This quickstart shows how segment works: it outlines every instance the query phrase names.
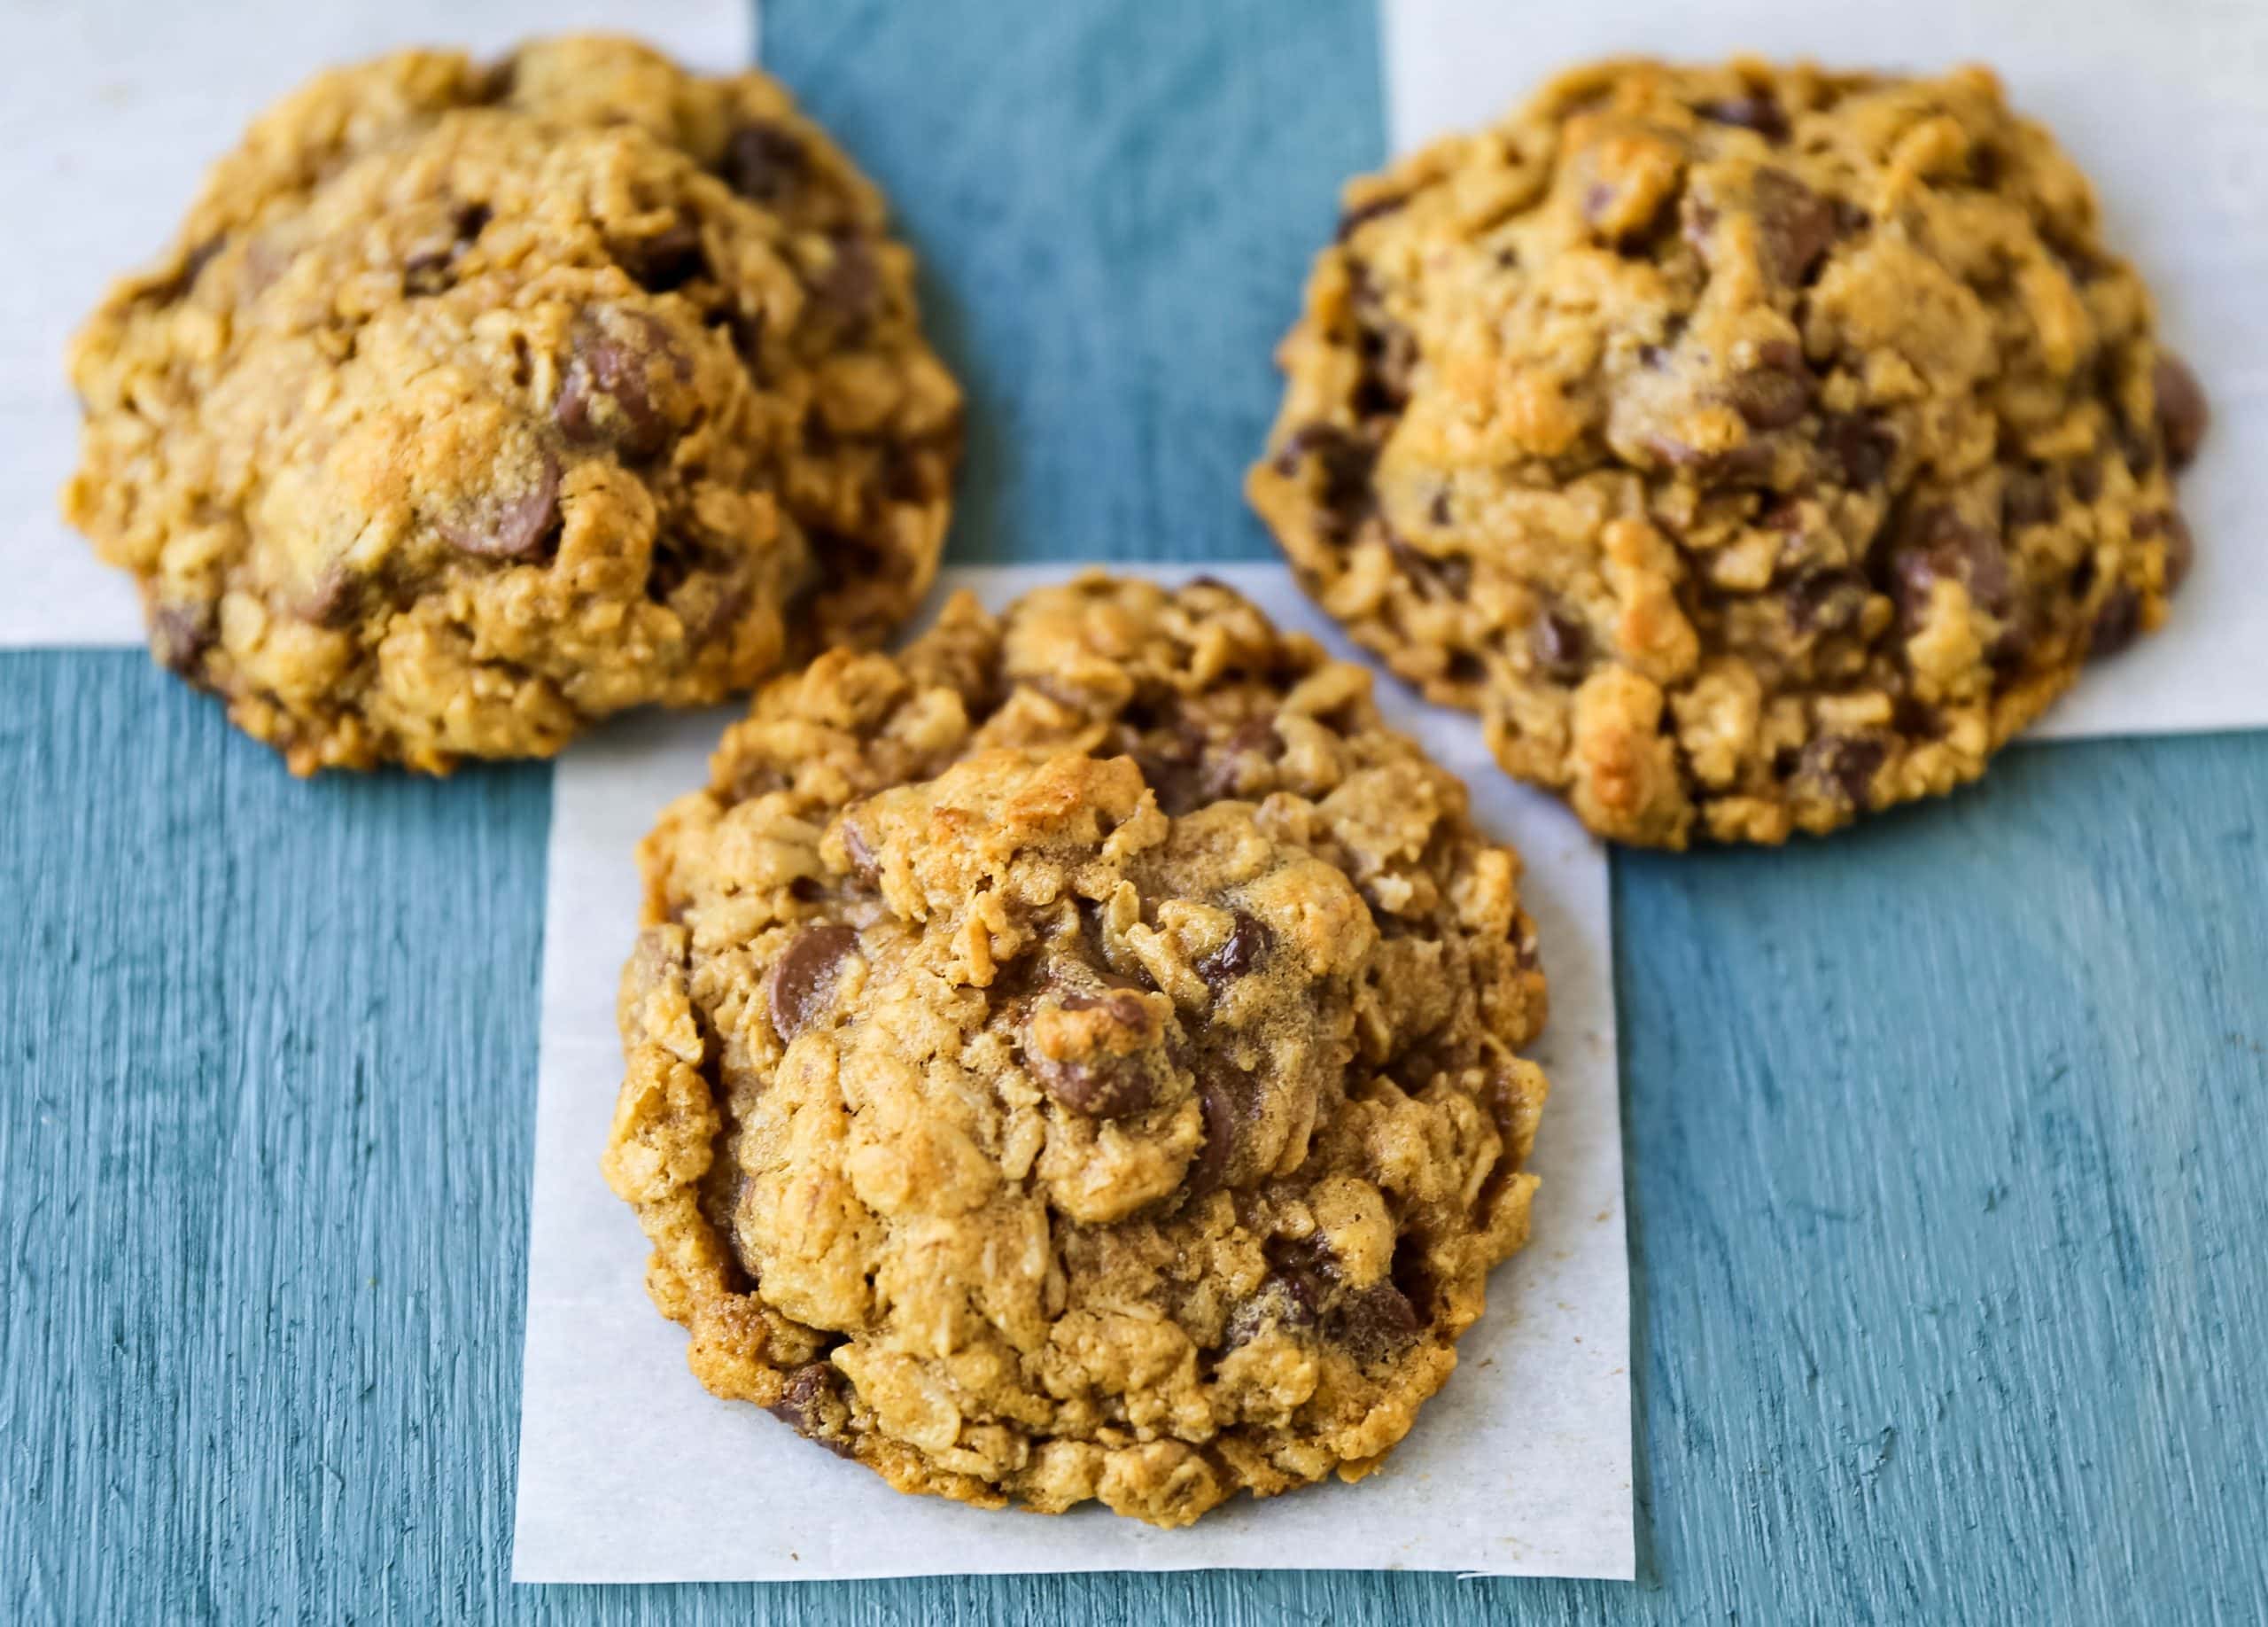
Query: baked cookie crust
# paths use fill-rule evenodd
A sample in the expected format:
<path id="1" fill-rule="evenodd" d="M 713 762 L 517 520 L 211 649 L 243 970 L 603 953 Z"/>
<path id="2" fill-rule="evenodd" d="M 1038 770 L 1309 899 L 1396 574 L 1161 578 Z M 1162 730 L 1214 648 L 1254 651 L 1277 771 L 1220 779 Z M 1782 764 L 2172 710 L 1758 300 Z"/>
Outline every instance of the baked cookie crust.
<path id="1" fill-rule="evenodd" d="M 1487 1271 L 1523 1243 L 1536 1177 L 1523 1171 L 1547 1087 L 1520 1053 L 1543 1024 L 1546 994 L 1515 855 L 1474 829 L 1461 784 L 1379 720 L 1366 673 L 1276 629 L 1234 592 L 1203 581 L 1176 590 L 1098 575 L 1029 596 L 996 619 L 963 595 L 901 657 L 836 651 L 765 688 L 715 753 L 710 786 L 672 805 L 642 846 L 646 920 L 618 1008 L 628 1063 L 603 1169 L 654 1244 L 648 1284 L 658 1308 L 689 1328 L 691 1369 L 716 1394 L 752 1402 L 904 1491 L 1056 1513 L 1088 1499 L 1164 1527 L 1185 1524 L 1241 1489 L 1261 1495 L 1374 1468 L 1455 1367 L 1455 1342 L 1482 1312 Z"/>
<path id="2" fill-rule="evenodd" d="M 282 751 L 295 772 L 393 761 L 439 773 L 462 758 L 548 755 L 589 722 L 634 705 L 712 703 L 828 642 L 874 642 L 911 612 L 933 577 L 960 438 L 960 393 L 919 333 L 910 253 L 887 234 L 882 199 L 775 82 L 757 73 L 703 79 L 628 40 L 574 36 L 533 43 L 485 67 L 452 52 L 409 51 L 322 75 L 264 114 L 215 167 L 165 257 L 115 286 L 74 341 L 69 366 L 84 408 L 82 463 L 63 497 L 67 518 L 140 584 L 157 658 L 225 702 L 235 724 Z"/>
<path id="3" fill-rule="evenodd" d="M 1318 602 L 1430 697 L 1480 712 L 1506 770 L 1563 794 L 1591 829 L 1621 841 L 1680 849 L 1695 838 L 1773 843 L 1963 783 L 2074 680 L 2085 664 L 2159 627 L 2191 554 L 2171 477 L 2195 452 L 2207 412 L 2195 379 L 2156 343 L 2150 297 L 2132 269 L 2104 247 L 2091 187 L 2041 127 L 2014 113 L 1985 70 L 1909 80 L 1744 60 L 1710 68 L 1622 59 L 1564 74 L 1496 127 L 1447 139 L 1349 188 L 1338 237 L 1313 269 L 1301 315 L 1279 351 L 1286 396 L 1248 494 Z"/>

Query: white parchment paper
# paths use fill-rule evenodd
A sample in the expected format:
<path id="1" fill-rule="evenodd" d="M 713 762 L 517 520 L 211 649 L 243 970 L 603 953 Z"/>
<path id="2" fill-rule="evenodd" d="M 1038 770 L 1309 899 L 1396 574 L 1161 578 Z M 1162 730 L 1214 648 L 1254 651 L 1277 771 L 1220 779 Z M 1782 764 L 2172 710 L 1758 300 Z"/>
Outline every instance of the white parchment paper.
<path id="1" fill-rule="evenodd" d="M 2261 455 L 2268 412 L 2268 4 L 2256 0 L 1588 0 L 1569 6 L 1524 0 L 1382 0 L 1389 131 L 1395 152 L 1493 119 L 1559 67 L 1617 52 L 1706 61 L 1744 50 L 1778 58 L 1810 56 L 1829 65 L 1930 71 L 1979 60 L 1999 71 L 2017 108 L 2047 122 L 2098 185 L 2111 245 L 2136 262 L 2158 295 L 2165 337 L 2195 367 L 2215 416 L 2203 453 L 2179 486 L 2197 545 L 2196 564 L 2161 633 L 2093 669 L 2032 730 L 2050 738 L 2268 727 L 2268 459 Z"/>
<path id="2" fill-rule="evenodd" d="M 1479 821 L 1528 859 L 1524 899 L 1537 920 L 1552 1012 L 1538 1055 L 1553 1086 L 1531 1167 L 1542 1175 L 1531 1244 L 1491 1279 L 1489 1312 L 1460 1345 L 1461 1367 L 1379 1475 L 1356 1486 L 1331 1483 L 1262 1503 L 1241 1498 L 1185 1530 L 1164 1533 L 1091 1506 L 1059 1518 L 986 1511 L 895 1493 L 869 1471 L 821 1452 L 754 1407 L 712 1399 L 687 1372 L 684 1333 L 654 1311 L 642 1288 L 645 1240 L 597 1172 L 623 1065 L 613 1018 L 616 981 L 635 931 L 640 891 L 632 852 L 664 802 L 706 782 L 706 758 L 732 712 L 633 718 L 579 744 L 560 760 L 554 795 L 514 1576 L 522 1581 L 723 1580 L 1209 1567 L 1418 1569 L 1628 1578 L 1633 1564 L 1627 1288 L 1606 861 L 1561 806 L 1492 771 L 1476 728 L 1381 680 L 1378 695 L 1387 713 L 1472 787 Z M 1285 626 L 1305 628 L 1351 655 L 1279 567 L 1213 567 Z M 948 573 L 994 605 L 1072 567 L 1009 567 Z"/>
<path id="3" fill-rule="evenodd" d="M 78 411 L 63 370 L 66 340 L 113 277 L 151 261 L 169 239 L 210 161 L 232 146 L 257 113 L 319 69 L 415 44 L 447 45 L 492 55 L 526 37 L 593 28 L 639 34 L 691 65 L 723 72 L 753 59 L 754 6 L 745 0 L 214 0 L 203 4 L 153 4 L 151 0 L 7 0 L 0 5 L 0 214 L 16 241 L 0 289 L 0 648 L 141 644 L 144 632 L 129 579 L 101 564 L 58 515 L 58 490 L 76 463 Z"/>

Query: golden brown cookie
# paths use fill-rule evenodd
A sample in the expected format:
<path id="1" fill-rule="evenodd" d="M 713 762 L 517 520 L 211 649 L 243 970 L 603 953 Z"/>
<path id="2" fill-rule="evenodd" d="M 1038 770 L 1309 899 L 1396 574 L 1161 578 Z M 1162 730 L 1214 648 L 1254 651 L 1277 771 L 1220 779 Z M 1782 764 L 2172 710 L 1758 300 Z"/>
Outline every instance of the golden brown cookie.
<path id="1" fill-rule="evenodd" d="M 960 394 L 918 331 L 909 253 L 887 235 L 880 195 L 763 74 L 697 78 L 632 42 L 586 36 L 535 43 L 486 68 L 451 53 L 409 51 L 321 76 L 266 113 L 215 167 L 166 258 L 115 287 L 74 342 L 70 368 L 85 408 L 82 466 L 65 494 L 67 516 L 140 583 L 158 658 L 225 701 L 236 724 L 283 751 L 295 773 L 392 760 L 441 772 L 461 758 L 548 755 L 590 721 L 634 705 L 711 703 L 774 670 L 791 649 L 879 639 L 913 610 L 935 572 L 959 449 Z"/>
<path id="2" fill-rule="evenodd" d="M 2171 481 L 2203 432 L 2205 401 L 2191 375 L 2157 346 L 2148 291 L 2101 241 L 2092 190 L 2043 128 L 2012 113 L 1988 72 L 1908 80 L 1756 63 L 1685 69 L 1634 59 L 1565 74 L 1497 127 L 1443 141 L 1350 188 L 1338 240 L 1321 255 L 1281 357 L 1288 390 L 1250 494 L 1318 601 L 1432 697 L 1480 712 L 1505 768 L 1565 796 L 1590 828 L 1619 840 L 1681 848 L 1691 838 L 1775 842 L 1969 781 L 2083 668 L 2163 622 L 2191 547 Z"/>
<path id="3" fill-rule="evenodd" d="M 1261 1495 L 1373 1469 L 1454 1368 L 1456 1340 L 1482 1312 L 1487 1272 L 1524 1242 L 1535 1178 L 1523 1172 L 1546 1082 L 1518 1054 L 1542 1024 L 1545 993 L 1514 853 L 1476 832 L 1461 784 L 1379 721 L 1366 674 L 1275 628 L 1246 600 L 1209 582 L 1177 589 L 1099 576 L 1030 595 L 995 619 L 963 596 L 900 658 L 837 651 L 766 687 L 715 755 L 710 787 L 674 803 L 642 846 L 646 922 L 620 995 L 627 1068 L 604 1168 L 655 1245 L 648 1283 L 660 1310 L 689 1327 L 692 1370 L 718 1395 L 752 1401 L 902 1490 L 1057 1512 L 1089 1499 L 1159 1525 L 1185 1524 L 1241 1488 Z"/>

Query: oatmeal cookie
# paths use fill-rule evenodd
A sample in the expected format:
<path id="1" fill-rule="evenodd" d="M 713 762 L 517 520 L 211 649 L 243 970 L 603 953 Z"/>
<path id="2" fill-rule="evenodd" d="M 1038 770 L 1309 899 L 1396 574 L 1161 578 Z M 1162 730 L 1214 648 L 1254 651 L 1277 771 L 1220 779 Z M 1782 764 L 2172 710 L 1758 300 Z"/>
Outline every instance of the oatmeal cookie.
<path id="1" fill-rule="evenodd" d="M 701 79 L 630 41 L 584 36 L 534 43 L 485 68 L 457 54 L 413 51 L 320 76 L 264 115 L 215 167 L 166 257 L 116 286 L 75 340 L 70 367 L 85 409 L 82 466 L 64 494 L 67 517 L 140 583 L 155 654 L 302 772 L 392 760 L 442 772 L 461 758 L 548 755 L 591 720 L 641 703 L 704 704 L 754 684 L 800 645 L 879 640 L 917 604 L 939 555 L 959 440 L 959 393 L 918 331 L 908 251 L 887 236 L 882 198 L 773 82 L 757 73 Z"/>
<path id="2" fill-rule="evenodd" d="M 1455 1366 L 1455 1342 L 1481 1312 L 1487 1271 L 1523 1243 L 1535 1177 L 1522 1171 L 1546 1094 L 1541 1070 L 1518 1055 L 1542 1024 L 1545 993 L 1514 853 L 1477 833 L 1460 783 L 1379 720 L 1366 673 L 1276 629 L 1246 600 L 1209 582 L 1177 590 L 1099 576 L 1030 595 L 996 619 L 963 596 L 901 658 L 839 650 L 765 688 L 714 756 L 711 786 L 671 806 L 642 847 L 646 922 L 620 992 L 627 1070 L 603 1167 L 654 1244 L 648 1284 L 660 1310 L 689 1328 L 692 1370 L 718 1395 L 751 1401 L 903 1490 L 1055 1513 L 1090 1499 L 1157 1525 L 1184 1525 L 1242 1488 L 1261 1495 L 1374 1468 Z"/>
<path id="3" fill-rule="evenodd" d="M 1480 712 L 1507 770 L 1563 794 L 1592 829 L 1623 841 L 1682 848 L 1692 838 L 1773 843 L 1963 783 L 2096 658 L 2159 627 L 2191 554 L 2171 477 L 2195 452 L 2207 412 L 2195 379 L 2155 341 L 2151 300 L 2132 269 L 2104 248 L 2090 186 L 2041 127 L 2015 115 L 1986 71 L 1908 80 L 1742 61 L 1706 69 L 1619 60 L 1566 74 L 1499 126 L 1441 142 L 1348 189 L 1348 207 L 1279 354 L 1287 394 L 1249 494 L 1318 601 L 1429 697 Z"/>

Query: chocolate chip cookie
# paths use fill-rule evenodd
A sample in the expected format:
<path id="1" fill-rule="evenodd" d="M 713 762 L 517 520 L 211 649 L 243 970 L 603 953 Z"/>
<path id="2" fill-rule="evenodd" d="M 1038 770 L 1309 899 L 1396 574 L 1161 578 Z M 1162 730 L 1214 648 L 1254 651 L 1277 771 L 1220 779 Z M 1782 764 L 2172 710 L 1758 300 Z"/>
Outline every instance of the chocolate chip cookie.
<path id="1" fill-rule="evenodd" d="M 1497 127 L 1443 141 L 1348 189 L 1348 206 L 1280 354 L 1286 398 L 1248 493 L 1317 600 L 1431 697 L 1480 712 L 1507 770 L 1565 795 L 1588 826 L 1611 838 L 1675 848 L 1693 838 L 1774 843 L 1969 781 L 2093 659 L 2160 626 L 2192 549 L 2171 479 L 2196 451 L 2207 413 L 2196 380 L 2155 341 L 2150 297 L 2131 267 L 2104 248 L 2091 188 L 2042 128 L 2013 113 L 1986 71 L 1912 80 L 1743 61 L 1706 69 L 1619 60 L 1566 74 Z"/>
<path id="2" fill-rule="evenodd" d="M 1523 1242 L 1536 1178 L 1522 1170 L 1546 1094 L 1540 1070 L 1518 1055 L 1542 1024 L 1545 993 L 1514 853 L 1476 832 L 1461 784 L 1379 721 L 1366 674 L 1275 628 L 1234 592 L 1203 581 L 1177 590 L 1099 576 L 1030 595 L 995 619 L 963 596 L 901 657 L 838 650 L 765 688 L 714 756 L 710 786 L 672 805 L 642 847 L 646 922 L 620 993 L 627 1070 L 603 1166 L 654 1244 L 648 1286 L 662 1312 L 689 1327 L 692 1370 L 718 1395 L 750 1401 L 904 1491 L 1057 1512 L 1090 1499 L 1157 1525 L 1184 1525 L 1242 1488 L 1261 1495 L 1373 1469 L 1454 1368 L 1456 1339 L 1481 1312 L 1487 1271 Z"/>
<path id="3" fill-rule="evenodd" d="M 582 36 L 532 44 L 485 68 L 457 54 L 414 51 L 321 76 L 265 114 L 214 169 L 167 255 L 115 287 L 74 342 L 70 368 L 85 409 L 82 465 L 64 495 L 67 516 L 141 585 L 155 654 L 302 772 L 391 760 L 441 772 L 461 758 L 548 755 L 590 721 L 640 703 L 703 704 L 752 685 L 799 645 L 876 641 L 913 610 L 934 574 L 959 450 L 960 395 L 918 331 L 909 253 L 887 235 L 880 195 L 763 74 L 697 78 L 632 42 Z"/>

